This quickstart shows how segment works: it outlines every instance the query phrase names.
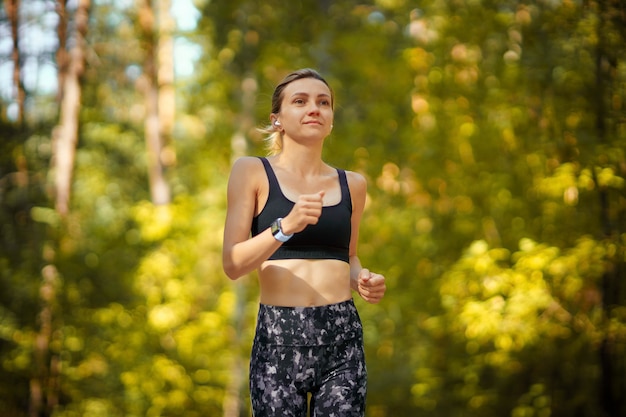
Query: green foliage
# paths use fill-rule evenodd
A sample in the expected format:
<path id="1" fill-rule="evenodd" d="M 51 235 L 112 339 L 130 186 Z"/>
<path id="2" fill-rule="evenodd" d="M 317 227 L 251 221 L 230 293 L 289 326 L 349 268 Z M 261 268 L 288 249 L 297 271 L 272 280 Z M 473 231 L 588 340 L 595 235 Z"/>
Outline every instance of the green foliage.
<path id="1" fill-rule="evenodd" d="M 105 415 L 181 415 L 214 415 L 220 409 L 232 356 L 226 354 L 232 343 L 233 331 L 228 331 L 234 305 L 234 295 L 220 273 L 216 231 L 220 231 L 220 213 L 223 208 L 223 199 L 205 195 L 200 198 L 179 197 L 173 205 L 155 207 L 146 202 L 138 202 L 127 213 L 126 223 L 132 225 L 133 233 L 126 233 L 126 243 L 117 242 L 119 249 L 139 253 L 133 258 L 138 260 L 134 267 L 124 267 L 129 275 L 123 305 L 115 301 L 121 297 L 101 290 L 91 295 L 98 298 L 99 307 L 94 307 L 94 302 L 80 298 L 91 285 L 91 293 L 99 280 L 103 285 L 119 287 L 125 280 L 111 268 L 110 275 L 100 275 L 96 261 L 83 254 L 71 256 L 74 262 L 82 258 L 97 272 L 92 282 L 66 282 L 67 303 L 79 313 L 66 319 L 63 352 L 65 375 L 63 390 L 73 400 L 56 414 L 70 416 L 93 412 L 91 408 L 102 409 Z M 97 224 L 107 213 L 102 211 L 84 224 Z"/>
<path id="2" fill-rule="evenodd" d="M 483 241 L 474 242 L 457 264 L 443 275 L 440 290 L 442 303 L 446 311 L 444 316 L 455 338 L 449 340 L 448 350 L 452 359 L 445 364 L 444 372 L 458 375 L 450 380 L 463 381 L 460 388 L 455 387 L 459 382 L 440 388 L 459 393 L 458 403 L 469 405 L 469 410 L 476 415 L 500 415 L 506 413 L 525 415 L 523 410 L 532 405 L 524 404 L 525 392 L 537 390 L 536 384 L 540 384 L 543 391 L 570 377 L 568 369 L 579 366 L 577 379 L 588 381 L 596 380 L 599 374 L 598 363 L 589 360 L 588 352 L 594 350 L 601 342 L 605 329 L 599 284 L 605 271 L 606 249 L 603 243 L 583 236 L 577 246 L 565 250 L 538 244 L 528 239 L 522 240 L 518 251 L 511 254 L 505 249 L 491 248 Z M 572 414 L 583 405 L 588 406 L 597 402 L 596 393 L 586 384 L 572 384 L 565 398 L 562 393 L 550 395 L 531 411 L 540 415 L 545 414 L 544 407 L 559 415 Z M 484 389 L 495 384 L 501 387 L 496 397 Z M 522 376 L 530 371 L 534 375 L 530 385 Z M 557 365 L 555 356 L 567 353 Z M 501 401 L 502 396 L 510 398 L 508 404 Z M 470 355 L 465 358 L 457 353 L 463 351 Z"/>

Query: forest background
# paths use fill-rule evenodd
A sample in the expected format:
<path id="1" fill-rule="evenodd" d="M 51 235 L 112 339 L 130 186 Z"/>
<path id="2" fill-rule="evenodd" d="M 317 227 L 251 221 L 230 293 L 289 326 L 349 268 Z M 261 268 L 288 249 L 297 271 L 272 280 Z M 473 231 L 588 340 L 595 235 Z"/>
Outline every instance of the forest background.
<path id="1" fill-rule="evenodd" d="M 359 251 L 363 264 L 387 276 L 388 294 L 379 306 L 357 301 L 364 324 L 369 376 L 368 417 L 412 416 L 459 417 L 622 417 L 626 415 L 626 7 L 621 0 L 342 0 L 264 1 L 246 0 L 5 0 L 0 17 L 0 408 L 1 416 L 212 416 L 250 416 L 246 370 L 258 302 L 255 274 L 232 283 L 220 268 L 228 168 L 239 155 L 264 155 L 263 136 L 256 130 L 268 121 L 272 88 L 287 72 L 302 67 L 318 68 L 336 90 L 336 127 L 325 145 L 327 162 L 364 174 L 370 183 Z"/>

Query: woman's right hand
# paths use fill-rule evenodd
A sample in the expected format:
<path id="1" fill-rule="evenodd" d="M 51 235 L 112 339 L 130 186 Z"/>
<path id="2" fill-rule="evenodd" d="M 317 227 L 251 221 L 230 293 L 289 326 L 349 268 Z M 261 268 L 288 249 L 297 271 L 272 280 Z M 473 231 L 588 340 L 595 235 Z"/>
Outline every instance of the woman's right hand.
<path id="1" fill-rule="evenodd" d="M 306 194 L 300 195 L 294 206 L 290 212 L 281 222 L 281 226 L 283 233 L 288 235 L 300 232 L 305 229 L 308 225 L 313 225 L 317 223 L 322 212 L 324 191 L 312 194 Z"/>

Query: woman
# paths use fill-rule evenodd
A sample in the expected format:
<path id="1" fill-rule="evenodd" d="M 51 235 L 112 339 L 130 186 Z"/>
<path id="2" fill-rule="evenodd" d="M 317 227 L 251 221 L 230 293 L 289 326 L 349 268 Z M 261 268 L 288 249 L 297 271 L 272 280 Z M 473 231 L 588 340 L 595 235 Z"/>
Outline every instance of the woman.
<path id="1" fill-rule="evenodd" d="M 275 88 L 269 127 L 272 156 L 266 158 L 244 157 L 234 163 L 228 185 L 228 206 L 224 233 L 223 264 L 226 274 L 233 280 L 257 269 L 260 283 L 260 305 L 250 364 L 250 388 L 254 417 L 282 416 L 305 417 L 307 413 L 307 394 L 311 397 L 311 416 L 360 417 L 365 414 L 366 374 L 363 350 L 362 326 L 352 299 L 351 289 L 355 291 L 368 303 L 379 303 L 385 292 L 385 278 L 362 267 L 357 254 L 358 231 L 366 196 L 366 180 L 359 174 L 333 168 L 322 161 L 323 143 L 333 127 L 334 94 L 326 81 L 315 70 L 303 69 L 290 74 Z"/>

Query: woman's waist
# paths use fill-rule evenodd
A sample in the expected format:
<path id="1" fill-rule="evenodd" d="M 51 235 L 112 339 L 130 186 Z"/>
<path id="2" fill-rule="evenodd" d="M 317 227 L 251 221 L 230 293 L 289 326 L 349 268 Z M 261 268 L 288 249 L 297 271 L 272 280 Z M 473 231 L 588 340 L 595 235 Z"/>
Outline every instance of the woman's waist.
<path id="1" fill-rule="evenodd" d="M 269 260 L 263 262 L 259 270 L 260 276 L 296 276 L 305 278 L 309 277 L 313 278 L 323 276 L 344 276 L 349 277 L 350 269 L 349 263 L 335 259 L 302 259 L 295 258 L 291 259 Z"/>
<path id="2" fill-rule="evenodd" d="M 259 310 L 257 321 L 256 340 L 264 344 L 304 346 L 315 346 L 332 344 L 344 340 L 349 340 L 362 337 L 362 325 L 353 300 L 349 299 L 341 302 L 326 305 L 310 307 L 290 307 L 269 305 L 260 303 Z"/>
<path id="3" fill-rule="evenodd" d="M 350 279 L 350 272 L 349 265 L 344 262 L 335 260 L 295 260 L 274 260 L 265 262 L 259 271 L 259 276 L 261 299 L 261 303 L 271 305 L 297 307 L 321 306 L 341 302 L 351 298 Z"/>

